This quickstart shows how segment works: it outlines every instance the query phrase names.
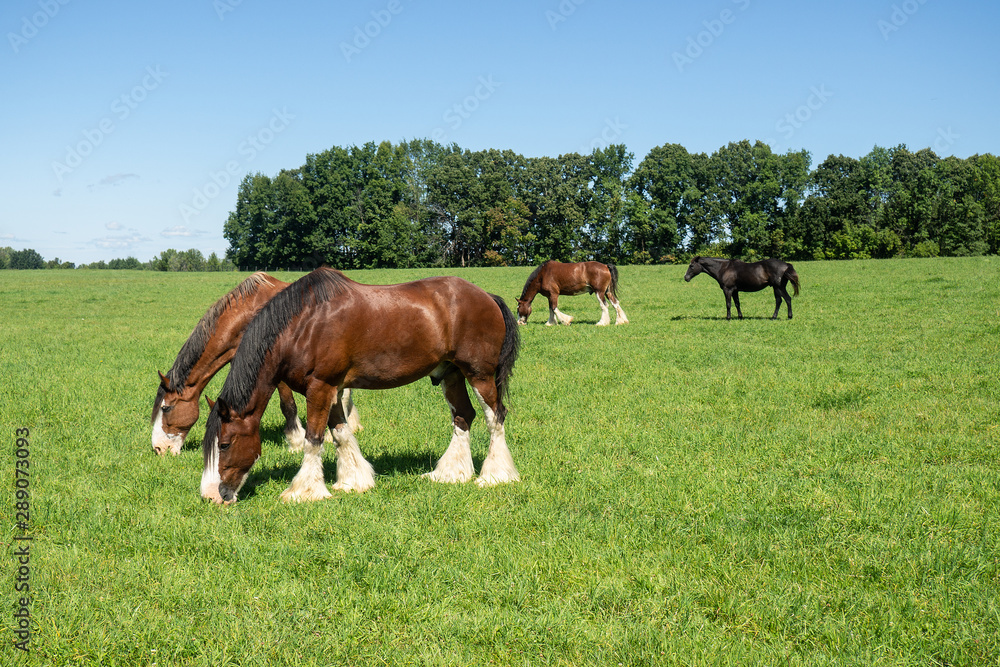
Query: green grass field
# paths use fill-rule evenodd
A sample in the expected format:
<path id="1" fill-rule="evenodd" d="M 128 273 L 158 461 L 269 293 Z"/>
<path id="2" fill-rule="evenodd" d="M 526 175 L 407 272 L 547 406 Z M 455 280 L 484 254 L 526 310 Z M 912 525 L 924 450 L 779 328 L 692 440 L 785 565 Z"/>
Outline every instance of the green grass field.
<path id="1" fill-rule="evenodd" d="M 1000 665 L 1000 381 L 1000 257 L 961 259 L 795 263 L 803 284 L 792 321 L 771 321 L 771 291 L 742 296 L 745 320 L 726 322 L 723 293 L 708 275 L 683 283 L 683 266 L 621 267 L 621 302 L 632 323 L 621 327 L 594 327 L 600 312 L 593 296 L 563 298 L 559 308 L 577 317 L 572 327 L 545 327 L 545 300 L 536 300 L 513 379 L 506 433 L 523 482 L 494 488 L 434 484 L 422 478 L 446 448 L 451 432 L 446 401 L 427 379 L 394 391 L 355 393 L 362 422 L 361 447 L 380 475 L 375 490 L 314 504 L 285 505 L 279 499 L 302 459 L 284 450 L 276 399 L 265 418 L 263 452 L 235 506 L 215 507 L 198 497 L 205 409 L 179 458 L 151 453 L 149 416 L 159 370 L 166 371 L 204 310 L 246 275 L 91 271 L 0 272 L 0 469 L 4 470 L 0 509 L 8 536 L 2 575 L 0 664 L 245 665 Z M 15 475 L 17 428 L 30 429 L 30 641 L 27 654 L 17 649 L 18 576 Z M 530 268 L 449 270 L 514 303 Z M 351 272 L 361 282 L 392 283 L 435 274 L 432 270 Z M 488 442 L 481 418 L 472 427 L 477 468 Z M 206 392 L 214 398 L 222 385 L 221 373 Z M 333 481 L 334 462 L 327 451 L 327 480 Z"/>

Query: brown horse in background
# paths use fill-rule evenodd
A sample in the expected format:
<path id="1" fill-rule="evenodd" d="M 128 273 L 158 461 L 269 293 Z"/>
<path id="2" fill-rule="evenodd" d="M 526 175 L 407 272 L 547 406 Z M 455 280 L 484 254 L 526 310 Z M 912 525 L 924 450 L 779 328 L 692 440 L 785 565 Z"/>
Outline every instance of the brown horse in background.
<path id="1" fill-rule="evenodd" d="M 159 373 L 160 381 L 155 398 L 151 418 L 153 451 L 161 455 L 170 452 L 175 455 L 179 454 L 185 438 L 199 417 L 199 399 L 204 389 L 215 374 L 229 362 L 235 353 L 246 327 L 259 310 L 278 293 L 291 285 L 261 271 L 248 277 L 208 309 L 184 344 L 167 374 Z M 305 432 L 297 414 L 297 408 L 291 389 L 283 384 L 278 387 L 281 410 L 286 420 L 285 435 L 292 452 L 301 450 Z M 351 416 L 353 429 L 361 429 L 349 392 L 345 392 L 345 409 Z"/>
<path id="2" fill-rule="evenodd" d="M 434 385 L 440 385 L 450 408 L 453 433 L 449 447 L 429 476 L 434 482 L 467 482 L 474 474 L 469 428 L 476 415 L 465 386 L 468 382 L 483 410 L 491 437 L 478 482 L 481 487 L 520 480 L 506 442 L 504 400 L 520 343 L 515 319 L 503 300 L 458 277 L 429 278 L 399 285 L 366 285 L 354 282 L 338 271 L 322 268 L 309 273 L 275 296 L 251 322 L 232 361 L 231 369 L 208 419 L 203 446 L 205 462 L 200 493 L 216 502 L 233 502 L 261 451 L 260 420 L 279 381 L 306 395 L 307 407 L 305 455 L 302 466 L 281 498 L 287 501 L 308 501 L 331 497 L 323 476 L 323 435 L 328 425 L 338 448 L 334 490 L 363 492 L 375 486 L 374 470 L 362 454 L 337 397 L 349 388 L 390 389 L 430 376 Z"/>
<path id="3" fill-rule="evenodd" d="M 610 324 L 608 300 L 616 310 L 616 324 L 623 324 L 629 322 L 619 303 L 617 295 L 618 271 L 614 265 L 592 261 L 577 263 L 564 263 L 553 260 L 548 260 L 534 270 L 527 279 L 521 297 L 517 298 L 518 324 L 525 324 L 531 312 L 531 303 L 537 294 L 547 297 L 549 304 L 549 317 L 546 326 L 560 323 L 568 325 L 574 318 L 558 310 L 558 295 L 574 296 L 584 293 L 596 293 L 602 312 L 601 318 L 596 324 L 601 326 Z"/>
<path id="4" fill-rule="evenodd" d="M 772 258 L 754 263 L 746 263 L 739 260 L 731 260 L 696 256 L 691 261 L 684 278 L 688 282 L 703 271 L 717 280 L 725 295 L 727 311 L 726 320 L 731 319 L 731 302 L 735 302 L 739 319 L 743 319 L 738 295 L 739 291 L 752 292 L 761 290 L 769 286 L 773 288 L 775 299 L 775 309 L 771 319 L 776 319 L 783 298 L 787 305 L 788 320 L 792 318 L 792 310 L 791 297 L 788 293 L 786 287 L 789 282 L 793 284 L 795 297 L 799 295 L 799 278 L 792 265 L 781 260 Z"/>

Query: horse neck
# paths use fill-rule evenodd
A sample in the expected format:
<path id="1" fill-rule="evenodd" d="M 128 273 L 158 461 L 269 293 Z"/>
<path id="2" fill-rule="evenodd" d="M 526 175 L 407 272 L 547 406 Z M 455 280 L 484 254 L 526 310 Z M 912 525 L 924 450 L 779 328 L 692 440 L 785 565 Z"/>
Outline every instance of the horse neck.
<path id="1" fill-rule="evenodd" d="M 718 280 L 721 273 L 725 265 L 729 260 L 717 258 L 702 258 L 698 261 L 705 273 Z"/>
<path id="2" fill-rule="evenodd" d="M 520 300 L 530 302 L 535 298 L 540 288 L 541 279 L 539 274 L 526 284 L 521 295 Z"/>
<path id="3" fill-rule="evenodd" d="M 237 349 L 248 324 L 266 303 L 273 297 L 274 291 L 262 289 L 258 293 L 245 297 L 240 301 L 229 306 L 218 319 L 214 332 L 206 343 L 204 351 L 188 373 L 185 385 L 192 388 L 200 394 L 218 371 L 231 361 Z"/>

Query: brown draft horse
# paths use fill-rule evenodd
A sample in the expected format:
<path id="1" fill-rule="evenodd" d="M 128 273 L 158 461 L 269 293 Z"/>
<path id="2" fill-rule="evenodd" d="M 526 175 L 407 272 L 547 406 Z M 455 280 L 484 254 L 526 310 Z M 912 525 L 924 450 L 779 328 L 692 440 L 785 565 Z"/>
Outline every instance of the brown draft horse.
<path id="1" fill-rule="evenodd" d="M 179 454 L 186 436 L 199 417 L 199 399 L 204 389 L 215 374 L 228 363 L 234 355 L 246 327 L 259 310 L 279 292 L 291 284 L 259 271 L 248 277 L 208 309 L 184 344 L 167 374 L 159 373 L 160 382 L 154 401 L 151 419 L 153 451 L 161 455 L 166 453 Z M 297 415 L 297 408 L 291 389 L 282 383 L 278 388 L 282 412 L 286 420 L 285 435 L 291 451 L 300 451 L 304 442 L 305 431 Z M 345 393 L 345 410 L 355 431 L 361 428 L 349 391 Z"/>
<path id="2" fill-rule="evenodd" d="M 337 470 L 334 490 L 362 492 L 374 487 L 374 469 L 364 458 L 337 397 L 348 388 L 385 389 L 401 386 L 427 376 L 441 387 L 451 410 L 453 432 L 450 445 L 429 476 L 434 482 L 466 482 L 474 476 L 469 429 L 476 415 L 464 383 L 468 382 L 483 409 L 490 435 L 489 449 L 477 482 L 481 487 L 520 479 L 506 443 L 504 423 L 507 410 L 503 402 L 520 344 L 516 322 L 503 300 L 457 277 L 429 278 L 399 285 L 365 285 L 354 282 L 336 270 L 320 268 L 300 279 L 272 299 L 250 324 L 233 359 L 231 369 L 210 414 L 203 443 L 204 464 L 200 493 L 215 502 L 233 502 L 261 451 L 260 422 L 267 403 L 279 381 L 306 395 L 307 407 L 305 456 L 301 468 L 281 496 L 284 501 L 309 501 L 330 497 L 322 469 L 323 434 L 328 425 L 336 442 Z"/>
<path id="3" fill-rule="evenodd" d="M 574 318 L 558 310 L 558 295 L 574 296 L 585 292 L 596 293 L 602 312 L 601 318 L 596 324 L 601 326 L 610 324 L 609 311 L 607 302 L 610 301 L 616 312 L 616 324 L 624 324 L 629 321 L 619 303 L 617 295 L 618 271 L 614 265 L 592 261 L 577 263 L 564 263 L 553 260 L 548 260 L 534 270 L 527 279 L 521 297 L 517 298 L 518 324 L 525 324 L 531 312 L 531 304 L 537 293 L 547 297 L 549 302 L 549 317 L 546 326 L 560 323 L 568 325 Z"/>
<path id="4" fill-rule="evenodd" d="M 771 319 L 776 319 L 783 299 L 786 301 L 788 318 L 792 319 L 792 309 L 791 298 L 786 289 L 787 283 L 792 282 L 795 297 L 799 295 L 799 278 L 792 265 L 781 260 L 772 258 L 753 263 L 745 263 L 739 260 L 731 260 L 696 256 L 691 261 L 684 278 L 688 282 L 697 275 L 704 272 L 716 279 L 725 295 L 727 312 L 726 320 L 731 319 L 731 303 L 735 302 L 739 319 L 743 319 L 738 295 L 739 291 L 752 292 L 761 290 L 769 286 L 773 288 L 775 299 L 775 309 Z"/>

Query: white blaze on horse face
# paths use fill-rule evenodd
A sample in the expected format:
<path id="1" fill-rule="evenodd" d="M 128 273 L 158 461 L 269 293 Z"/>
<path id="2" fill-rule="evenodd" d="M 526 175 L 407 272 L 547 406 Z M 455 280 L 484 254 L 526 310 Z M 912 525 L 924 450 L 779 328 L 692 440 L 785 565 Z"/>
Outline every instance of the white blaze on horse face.
<path id="1" fill-rule="evenodd" d="M 157 454 L 162 455 L 168 451 L 175 455 L 179 454 L 183 445 L 184 437 L 179 434 L 167 434 L 163 428 L 163 412 L 160 408 L 154 421 L 152 436 L 152 448 Z"/>
<path id="2" fill-rule="evenodd" d="M 490 433 L 490 442 L 487 456 L 483 463 L 477 484 L 482 487 L 511 482 L 520 481 L 519 473 L 514 463 L 506 442 L 504 425 L 498 421 L 494 412 L 486 403 L 478 390 L 472 389 L 483 409 Z"/>
<path id="3" fill-rule="evenodd" d="M 221 480 L 218 469 L 219 452 L 218 445 L 218 438 L 215 438 L 204 467 L 201 482 L 201 496 L 221 504 L 223 500 L 219 491 L 219 487 Z"/>

